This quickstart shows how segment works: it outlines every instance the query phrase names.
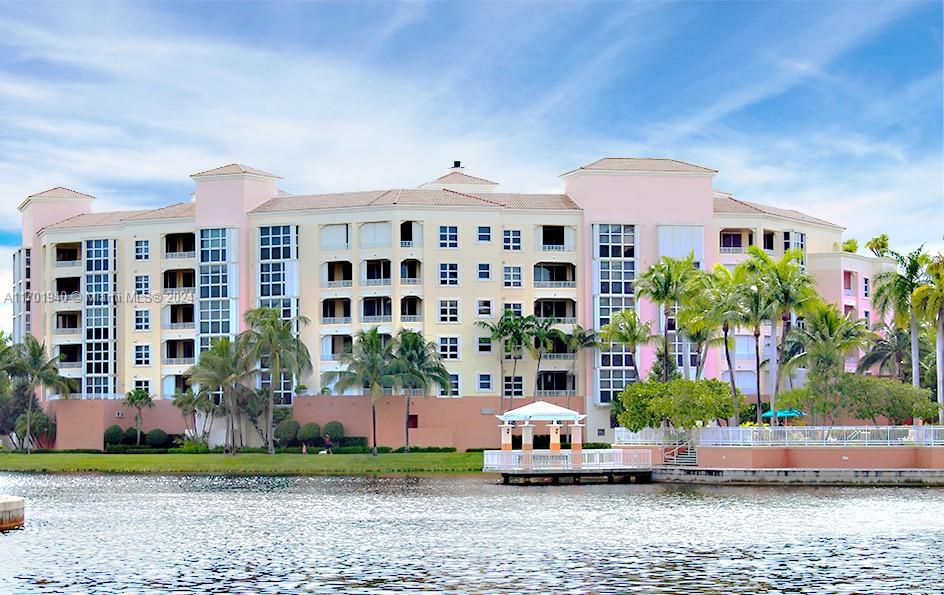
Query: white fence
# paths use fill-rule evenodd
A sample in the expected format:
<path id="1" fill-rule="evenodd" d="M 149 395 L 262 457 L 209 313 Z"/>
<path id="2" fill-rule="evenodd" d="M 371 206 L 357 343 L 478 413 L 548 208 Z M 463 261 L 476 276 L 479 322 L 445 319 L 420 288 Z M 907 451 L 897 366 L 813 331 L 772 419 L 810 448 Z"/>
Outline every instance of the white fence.
<path id="1" fill-rule="evenodd" d="M 704 427 L 691 430 L 690 440 L 696 446 L 881 446 L 944 446 L 944 426 L 794 426 L 790 427 Z M 638 432 L 631 432 L 623 428 L 617 428 L 615 437 L 617 444 L 673 445 L 688 440 L 684 431 L 671 428 L 648 428 Z"/>
<path id="2" fill-rule="evenodd" d="M 648 468 L 652 466 L 650 450 L 619 449 L 591 449 L 589 450 L 562 450 L 558 451 L 544 450 L 523 451 L 519 450 L 494 450 L 484 451 L 484 460 L 483 471 L 489 472 L 518 471 L 619 470 L 623 469 Z"/>

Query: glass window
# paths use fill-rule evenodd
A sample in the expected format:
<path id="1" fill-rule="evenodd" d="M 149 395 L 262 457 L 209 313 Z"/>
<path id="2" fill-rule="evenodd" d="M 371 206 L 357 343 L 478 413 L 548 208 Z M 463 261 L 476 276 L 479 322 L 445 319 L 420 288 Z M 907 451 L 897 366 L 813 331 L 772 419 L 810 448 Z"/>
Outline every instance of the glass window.
<path id="1" fill-rule="evenodd" d="M 491 242 L 491 226 L 478 226 L 477 231 L 477 240 L 480 242 Z"/>
<path id="2" fill-rule="evenodd" d="M 135 291 L 136 295 L 146 295 L 150 293 L 149 275 L 135 275 Z"/>
<path id="3" fill-rule="evenodd" d="M 449 286 L 456 286 L 459 284 L 458 269 L 458 264 L 454 263 L 440 263 L 439 277 L 440 285 Z"/>
<path id="4" fill-rule="evenodd" d="M 511 251 L 521 251 L 521 230 L 503 230 L 503 249 Z"/>
<path id="5" fill-rule="evenodd" d="M 504 268 L 503 281 L 504 287 L 522 287 L 522 274 L 520 266 L 505 266 Z"/>
<path id="6" fill-rule="evenodd" d="M 504 376 L 503 393 L 505 397 L 523 397 L 523 376 Z"/>
<path id="7" fill-rule="evenodd" d="M 503 312 L 509 312 L 514 315 L 518 317 L 523 316 L 523 307 L 522 303 L 518 302 L 507 302 L 503 304 Z"/>
<path id="8" fill-rule="evenodd" d="M 260 296 L 264 297 L 281 296 L 285 294 L 285 262 L 262 262 L 260 265 Z"/>
<path id="9" fill-rule="evenodd" d="M 863 297 L 869 297 L 870 295 L 870 281 L 869 277 L 863 277 Z"/>
<path id="10" fill-rule="evenodd" d="M 444 397 L 460 397 L 460 375 L 455 373 L 449 373 L 449 383 L 450 385 L 448 393 L 440 387 L 439 392 L 439 396 Z"/>
<path id="11" fill-rule="evenodd" d="M 492 300 L 486 299 L 481 300 L 477 300 L 477 304 L 476 315 L 479 317 L 492 317 Z"/>
<path id="12" fill-rule="evenodd" d="M 149 394 L 150 394 L 150 380 L 146 379 L 135 379 L 134 386 L 135 390 L 142 390 Z"/>
<path id="13" fill-rule="evenodd" d="M 145 331 L 150 330 L 150 310 L 134 310 L 134 322 L 136 331 Z"/>
<path id="14" fill-rule="evenodd" d="M 145 366 L 150 365 L 150 345 L 134 345 L 134 364 L 140 366 Z"/>
<path id="15" fill-rule="evenodd" d="M 442 359 L 447 359 L 454 360 L 459 359 L 459 337 L 440 337 L 438 342 L 439 346 L 440 355 Z"/>
<path id="16" fill-rule="evenodd" d="M 440 226 L 439 231 L 439 248 L 458 248 L 458 230 L 457 226 Z"/>
<path id="17" fill-rule="evenodd" d="M 482 281 L 482 280 L 486 281 L 491 279 L 491 267 L 489 263 L 478 263 L 477 268 L 477 276 L 478 280 Z"/>
<path id="18" fill-rule="evenodd" d="M 477 348 L 478 353 L 492 353 L 492 339 L 489 337 L 478 337 Z"/>
<path id="19" fill-rule="evenodd" d="M 439 300 L 439 322 L 444 323 L 459 323 L 459 304 L 458 300 Z"/>
<path id="20" fill-rule="evenodd" d="M 200 286 L 200 298 L 215 298 L 228 297 L 228 273 L 226 265 L 201 265 L 199 282 Z"/>
<path id="21" fill-rule="evenodd" d="M 227 261 L 226 230 L 221 228 L 219 229 L 204 229 L 200 230 L 200 256 L 201 262 L 223 262 Z"/>
<path id="22" fill-rule="evenodd" d="M 492 375 L 485 373 L 481 373 L 477 375 L 477 390 L 482 391 L 492 391 Z"/>
<path id="23" fill-rule="evenodd" d="M 135 240 L 135 260 L 149 260 L 149 240 Z"/>
<path id="24" fill-rule="evenodd" d="M 287 225 L 260 227 L 260 260 L 271 260 L 292 259 L 292 239 L 291 226 Z"/>

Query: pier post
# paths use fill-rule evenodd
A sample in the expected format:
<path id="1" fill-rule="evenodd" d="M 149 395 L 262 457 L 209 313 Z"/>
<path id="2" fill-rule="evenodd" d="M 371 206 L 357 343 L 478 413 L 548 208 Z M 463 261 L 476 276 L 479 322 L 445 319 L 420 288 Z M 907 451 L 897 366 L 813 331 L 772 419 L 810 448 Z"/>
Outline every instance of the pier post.
<path id="1" fill-rule="evenodd" d="M 0 496 L 0 531 L 12 529 L 23 526 L 25 517 L 25 499 L 11 496 Z"/>

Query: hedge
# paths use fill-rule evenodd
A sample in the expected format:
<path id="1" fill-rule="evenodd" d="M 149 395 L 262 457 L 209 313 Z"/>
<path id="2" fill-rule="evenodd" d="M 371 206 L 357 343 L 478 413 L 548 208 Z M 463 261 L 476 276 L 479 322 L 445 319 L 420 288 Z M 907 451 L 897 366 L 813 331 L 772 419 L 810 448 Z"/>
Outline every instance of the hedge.
<path id="1" fill-rule="evenodd" d="M 125 434 L 124 430 L 119 425 L 115 424 L 106 429 L 104 433 L 104 444 L 120 444 L 124 438 Z"/>
<path id="2" fill-rule="evenodd" d="M 298 430 L 297 436 L 297 440 L 310 446 L 315 445 L 320 445 L 324 443 L 322 438 L 321 429 L 319 425 L 315 423 L 307 423 Z"/>
<path id="3" fill-rule="evenodd" d="M 456 448 L 452 447 L 441 447 L 432 446 L 428 447 L 410 447 L 410 453 L 431 453 L 456 452 Z M 391 452 L 398 453 L 405 453 L 405 447 L 399 447 Z"/>
<path id="4" fill-rule="evenodd" d="M 171 444 L 171 440 L 167 433 L 159 428 L 155 428 L 148 432 L 145 439 L 146 444 L 150 447 L 155 448 L 165 448 Z"/>
<path id="5" fill-rule="evenodd" d="M 345 435 L 343 425 L 337 421 L 329 421 L 324 425 L 323 434 L 330 436 L 330 438 L 333 444 L 339 444 L 346 445 L 344 441 Z"/>

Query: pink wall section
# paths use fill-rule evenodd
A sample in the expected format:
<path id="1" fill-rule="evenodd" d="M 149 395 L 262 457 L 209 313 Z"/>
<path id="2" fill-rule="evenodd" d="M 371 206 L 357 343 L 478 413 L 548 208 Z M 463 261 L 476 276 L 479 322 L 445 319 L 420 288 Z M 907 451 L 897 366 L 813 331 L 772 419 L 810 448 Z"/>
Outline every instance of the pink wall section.
<path id="1" fill-rule="evenodd" d="M 46 411 L 55 418 L 57 427 L 56 450 L 81 449 L 103 449 L 103 435 L 106 428 L 116 424 L 124 428 L 133 427 L 134 423 L 135 409 L 125 406 L 119 400 L 58 400 L 45 403 Z M 153 408 L 144 410 L 142 414 L 142 430 L 146 432 L 158 428 L 170 434 L 182 434 L 185 429 L 184 423 L 179 411 L 173 405 L 171 400 L 156 401 Z M 123 417 L 117 417 L 117 412 L 121 412 Z"/>
<path id="2" fill-rule="evenodd" d="M 840 468 L 867 469 L 944 468 L 944 448 L 936 447 L 823 447 L 790 448 L 779 447 L 698 447 L 698 466 L 706 468 L 728 468 L 751 469 L 773 468 L 822 469 Z"/>
<path id="3" fill-rule="evenodd" d="M 431 397 L 412 397 L 410 413 L 418 416 L 418 428 L 410 430 L 411 446 L 454 446 L 460 451 L 470 448 L 489 447 L 500 448 L 499 422 L 494 413 L 482 414 L 483 409 L 499 410 L 499 397 L 438 398 Z M 347 397 L 313 396 L 295 398 L 292 417 L 301 424 L 317 423 L 323 427 L 328 421 L 339 421 L 344 425 L 346 436 L 371 436 L 371 411 L 369 397 Z M 402 397 L 383 397 L 377 403 L 378 445 L 399 447 L 404 445 L 405 401 Z M 583 397 L 571 397 L 570 404 L 571 409 L 582 410 Z M 566 398 L 548 398 L 543 400 L 567 407 Z M 514 399 L 512 407 L 519 407 L 532 402 L 532 399 Z M 545 434 L 545 424 L 538 423 L 535 435 Z"/>

